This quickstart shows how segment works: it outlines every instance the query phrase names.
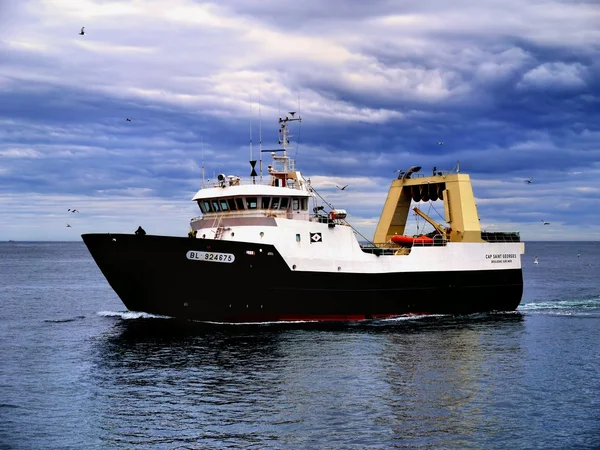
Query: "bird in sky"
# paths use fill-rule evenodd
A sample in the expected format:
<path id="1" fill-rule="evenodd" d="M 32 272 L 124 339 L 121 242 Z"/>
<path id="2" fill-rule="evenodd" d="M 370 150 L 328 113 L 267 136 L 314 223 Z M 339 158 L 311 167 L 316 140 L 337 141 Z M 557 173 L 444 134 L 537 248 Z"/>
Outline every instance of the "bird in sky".
<path id="1" fill-rule="evenodd" d="M 74 213 L 79 213 L 79 211 L 75 209 L 70 209 L 69 207 L 68 211 Z"/>
<path id="2" fill-rule="evenodd" d="M 70 224 L 66 224 L 66 227 L 71 227 L 71 225 Z"/>
<path id="3" fill-rule="evenodd" d="M 126 118 L 127 123 L 128 122 L 131 122 L 132 120 L 130 118 Z"/>
<path id="4" fill-rule="evenodd" d="M 542 219 L 543 225 L 550 225 L 550 222 L 547 222 L 543 220 Z"/>
<path id="5" fill-rule="evenodd" d="M 349 186 L 347 185 L 346 185 L 342 187 L 341 187 L 337 185 L 336 186 L 337 188 L 341 190 L 343 190 L 347 188 Z"/>
<path id="6" fill-rule="evenodd" d="M 80 33 L 79 31 L 79 35 L 85 35 L 84 28 L 86 27 L 82 27 Z"/>
<path id="7" fill-rule="evenodd" d="M 443 145 L 444 143 L 442 141 L 438 141 L 437 144 L 439 145 Z"/>
<path id="8" fill-rule="evenodd" d="M 533 177 L 525 180 L 524 181 L 525 183 L 530 184 L 532 183 Z"/>

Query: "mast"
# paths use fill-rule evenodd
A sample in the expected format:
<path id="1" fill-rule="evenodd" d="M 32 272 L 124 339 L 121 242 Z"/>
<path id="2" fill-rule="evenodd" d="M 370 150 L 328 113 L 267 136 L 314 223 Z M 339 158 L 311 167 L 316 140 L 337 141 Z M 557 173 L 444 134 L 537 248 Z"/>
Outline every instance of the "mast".
<path id="1" fill-rule="evenodd" d="M 204 188 L 205 186 L 205 174 L 204 157 L 203 142 L 203 138 L 202 136 L 201 151 L 201 155 L 202 159 L 201 164 L 201 172 L 202 180 L 201 187 Z"/>
<path id="2" fill-rule="evenodd" d="M 287 126 L 287 122 L 298 121 L 302 121 L 301 117 L 295 117 L 296 111 L 290 111 L 291 118 L 287 116 L 283 119 L 281 117 L 278 122 L 281 124 L 279 132 L 280 132 L 280 138 L 279 143 L 282 147 L 283 155 L 277 159 L 283 160 L 284 168 L 285 173 L 290 169 L 289 164 L 289 158 L 287 155 L 287 147 L 290 143 L 289 138 L 293 135 L 290 135 Z"/>
<path id="3" fill-rule="evenodd" d="M 262 184 L 262 170 L 263 172 L 262 163 L 262 126 L 260 96 L 260 85 L 259 88 L 259 97 L 258 101 L 259 115 L 259 172 L 260 176 L 259 179 L 259 183 Z"/>
<path id="4" fill-rule="evenodd" d="M 271 178 L 271 185 L 285 187 L 287 184 L 287 180 L 290 175 L 295 179 L 295 175 L 289 173 L 295 171 L 294 163 L 290 159 L 287 153 L 287 149 L 290 135 L 287 126 L 288 122 L 297 121 L 302 121 L 301 117 L 295 117 L 296 111 L 292 111 L 289 113 L 292 117 L 279 118 L 279 122 L 280 126 L 279 131 L 279 139 L 278 143 L 282 146 L 280 148 L 274 149 L 261 150 L 261 152 L 270 152 L 272 157 L 272 165 L 268 165 L 268 171 Z M 278 151 L 282 154 L 277 155 Z"/>
<path id="5" fill-rule="evenodd" d="M 250 116 L 250 164 L 252 168 L 251 174 L 250 175 L 252 178 L 252 184 L 256 184 L 256 175 L 255 166 L 256 162 L 253 158 L 253 154 L 252 129 L 252 113 Z M 252 102 L 250 99 L 250 104 L 252 107 Z"/>

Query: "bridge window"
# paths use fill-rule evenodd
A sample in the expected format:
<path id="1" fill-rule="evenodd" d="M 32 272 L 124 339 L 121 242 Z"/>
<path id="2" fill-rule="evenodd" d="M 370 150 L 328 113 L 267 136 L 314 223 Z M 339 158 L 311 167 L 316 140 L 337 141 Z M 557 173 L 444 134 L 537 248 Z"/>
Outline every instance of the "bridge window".
<path id="1" fill-rule="evenodd" d="M 293 198 L 293 202 L 292 200 L 293 206 L 293 210 L 299 210 L 300 206 L 300 203 L 299 198 Z"/>
<path id="2" fill-rule="evenodd" d="M 250 209 L 257 209 L 257 197 L 247 197 L 246 200 L 247 208 Z"/>
<path id="3" fill-rule="evenodd" d="M 268 209 L 270 203 L 271 197 L 262 197 L 262 209 Z"/>
<path id="4" fill-rule="evenodd" d="M 243 210 L 245 209 L 243 201 L 243 199 L 239 197 L 238 196 L 235 200 L 237 207 L 238 210 Z"/>
<path id="5" fill-rule="evenodd" d="M 211 205 L 214 212 L 219 212 L 220 210 L 217 200 L 211 200 Z"/>
<path id="6" fill-rule="evenodd" d="M 306 211 L 307 209 L 308 211 L 308 199 L 306 198 L 301 198 L 301 209 Z"/>
<path id="7" fill-rule="evenodd" d="M 220 206 L 222 211 L 227 211 L 228 209 L 228 205 L 226 199 L 221 199 L 220 202 Z"/>
<path id="8" fill-rule="evenodd" d="M 228 198 L 227 201 L 228 205 L 230 210 L 235 211 L 237 209 L 235 203 L 234 199 L 232 198 Z"/>
<path id="9" fill-rule="evenodd" d="M 279 197 L 273 197 L 271 205 L 271 209 L 278 209 L 279 205 L 280 199 Z"/>
<path id="10" fill-rule="evenodd" d="M 208 212 L 212 212 L 211 206 L 209 201 L 207 200 L 203 200 L 203 212 L 207 213 Z"/>
<path id="11" fill-rule="evenodd" d="M 283 197 L 281 198 L 280 209 L 285 210 L 287 209 L 289 201 L 289 198 L 287 197 Z"/>

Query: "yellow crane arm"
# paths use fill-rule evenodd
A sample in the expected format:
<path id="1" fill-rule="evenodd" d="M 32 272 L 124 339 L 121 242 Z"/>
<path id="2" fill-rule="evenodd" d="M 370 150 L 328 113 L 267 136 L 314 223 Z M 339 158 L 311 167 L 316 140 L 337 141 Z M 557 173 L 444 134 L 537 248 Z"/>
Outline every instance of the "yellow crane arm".
<path id="1" fill-rule="evenodd" d="M 450 228 L 447 228 L 438 223 L 431 218 L 426 214 L 420 210 L 416 207 L 413 208 L 413 209 L 415 213 L 422 217 L 424 219 L 434 227 L 438 233 L 448 239 L 449 239 L 450 235 Z"/>

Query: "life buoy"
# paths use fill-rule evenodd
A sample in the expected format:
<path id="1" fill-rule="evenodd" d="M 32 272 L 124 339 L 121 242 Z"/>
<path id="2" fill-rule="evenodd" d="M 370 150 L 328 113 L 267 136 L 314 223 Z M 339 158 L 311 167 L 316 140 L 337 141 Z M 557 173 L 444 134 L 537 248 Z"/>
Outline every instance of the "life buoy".
<path id="1" fill-rule="evenodd" d="M 330 220 L 334 220 L 336 217 L 336 216 L 334 211 L 330 211 L 328 215 Z"/>

